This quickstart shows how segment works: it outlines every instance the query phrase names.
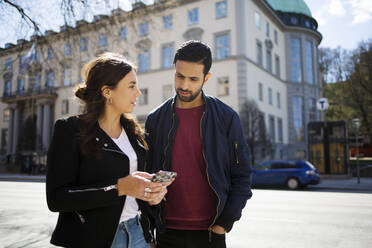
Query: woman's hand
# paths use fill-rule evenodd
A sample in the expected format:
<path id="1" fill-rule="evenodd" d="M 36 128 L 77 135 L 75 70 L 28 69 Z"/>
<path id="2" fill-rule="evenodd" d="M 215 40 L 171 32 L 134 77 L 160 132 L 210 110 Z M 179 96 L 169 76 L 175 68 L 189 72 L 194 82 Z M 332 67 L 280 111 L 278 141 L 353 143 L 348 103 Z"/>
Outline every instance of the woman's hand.
<path id="1" fill-rule="evenodd" d="M 162 183 L 152 182 L 150 180 L 153 175 L 145 172 L 141 172 L 137 171 L 132 173 L 132 174 L 118 180 L 117 185 L 118 195 L 120 196 L 124 195 L 128 195 L 144 201 L 151 202 L 160 202 L 166 193 L 166 187 Z"/>
<path id="2" fill-rule="evenodd" d="M 173 177 L 170 182 L 165 182 L 161 183 L 163 187 L 160 193 L 156 199 L 148 202 L 150 206 L 151 205 L 156 205 L 160 203 L 163 199 L 168 191 L 167 192 L 167 187 L 172 184 L 175 179 Z"/>

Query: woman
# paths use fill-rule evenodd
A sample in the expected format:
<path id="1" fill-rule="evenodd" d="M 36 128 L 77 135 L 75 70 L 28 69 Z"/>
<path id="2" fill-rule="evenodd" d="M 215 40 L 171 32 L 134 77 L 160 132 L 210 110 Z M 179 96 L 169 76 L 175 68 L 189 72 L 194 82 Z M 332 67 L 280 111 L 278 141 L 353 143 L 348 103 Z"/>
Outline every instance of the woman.
<path id="1" fill-rule="evenodd" d="M 167 185 L 150 181 L 151 175 L 141 171 L 145 170 L 145 156 L 147 147 L 142 129 L 135 119 L 129 116 L 136 104 L 137 97 L 141 95 L 137 85 L 137 79 L 134 67 L 117 54 L 106 53 L 86 64 L 85 69 L 85 85 L 76 91 L 75 95 L 85 103 L 85 110 L 84 114 L 57 121 L 55 125 L 52 141 L 48 152 L 46 186 L 48 207 L 51 211 L 59 212 L 58 222 L 52 236 L 51 243 L 58 246 L 69 247 L 95 247 L 99 248 L 110 247 L 136 248 L 151 247 L 148 243 L 153 241 L 149 211 L 149 205 L 154 205 L 159 203 L 165 195 Z"/>

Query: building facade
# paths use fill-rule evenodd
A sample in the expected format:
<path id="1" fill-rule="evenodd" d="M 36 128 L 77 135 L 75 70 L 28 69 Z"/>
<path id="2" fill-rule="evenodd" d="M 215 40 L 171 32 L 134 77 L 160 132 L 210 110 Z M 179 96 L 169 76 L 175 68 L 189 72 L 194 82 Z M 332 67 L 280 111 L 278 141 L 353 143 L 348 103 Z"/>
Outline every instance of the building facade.
<path id="1" fill-rule="evenodd" d="M 194 39 L 204 41 L 212 47 L 213 53 L 212 77 L 205 87 L 205 92 L 218 98 L 232 107 L 238 112 L 247 99 L 253 99 L 264 114 L 265 124 L 272 141 L 275 145 L 274 157 L 279 158 L 307 157 L 306 125 L 311 120 L 319 120 L 320 116 L 315 107 L 315 102 L 321 95 L 321 86 L 318 66 L 317 49 L 322 37 L 317 30 L 317 23 L 303 0 L 290 1 L 280 0 L 155 0 L 154 4 L 146 5 L 139 1 L 135 2 L 131 11 L 116 9 L 108 16 L 95 16 L 92 22 L 78 21 L 74 27 L 62 26 L 59 32 L 48 31 L 42 36 L 34 36 L 28 41 L 19 39 L 16 44 L 8 44 L 0 50 L 0 90 L 3 94 L 0 106 L 1 150 L 2 154 L 18 155 L 32 152 L 45 155 L 51 138 L 53 123 L 58 119 L 81 113 L 82 109 L 80 102 L 74 97 L 74 91 L 82 79 L 80 72 L 84 64 L 97 55 L 105 51 L 116 52 L 124 55 L 137 64 L 138 70 L 139 87 L 142 93 L 134 113 L 140 122 L 145 122 L 146 114 L 174 94 L 173 77 L 173 55 L 178 46 L 186 40 Z"/>

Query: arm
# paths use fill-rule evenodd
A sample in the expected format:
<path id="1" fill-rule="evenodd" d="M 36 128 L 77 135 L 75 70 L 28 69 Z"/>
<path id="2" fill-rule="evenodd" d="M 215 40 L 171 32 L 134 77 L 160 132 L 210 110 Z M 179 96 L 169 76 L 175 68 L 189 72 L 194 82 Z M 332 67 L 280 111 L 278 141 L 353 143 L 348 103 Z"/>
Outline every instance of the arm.
<path id="1" fill-rule="evenodd" d="M 115 179 L 101 184 L 93 185 L 78 185 L 78 181 L 80 168 L 79 163 L 79 148 L 75 137 L 76 133 L 66 120 L 58 120 L 55 125 L 52 140 L 49 148 L 47 162 L 46 188 L 47 202 L 50 210 L 56 212 L 68 212 L 72 211 L 92 209 L 120 203 L 120 199 L 116 190 L 108 187 L 117 183 Z"/>
<path id="2" fill-rule="evenodd" d="M 228 233 L 232 228 L 234 222 L 240 219 L 242 210 L 246 206 L 246 201 L 251 198 L 252 194 L 250 186 L 251 186 L 251 168 L 249 156 L 249 149 L 244 139 L 244 135 L 238 115 L 234 112 L 230 126 L 228 128 L 228 138 L 229 142 L 233 148 L 233 155 L 230 169 L 231 173 L 231 187 L 226 204 L 215 224 L 217 226 L 222 226 Z"/>

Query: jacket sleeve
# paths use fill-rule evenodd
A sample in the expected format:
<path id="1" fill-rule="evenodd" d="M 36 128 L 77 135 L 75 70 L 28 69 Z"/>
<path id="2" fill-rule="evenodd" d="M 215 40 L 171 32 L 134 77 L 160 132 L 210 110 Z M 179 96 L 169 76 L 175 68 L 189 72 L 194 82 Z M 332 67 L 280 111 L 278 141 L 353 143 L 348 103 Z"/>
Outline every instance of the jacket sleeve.
<path id="1" fill-rule="evenodd" d="M 228 139 L 233 149 L 230 168 L 231 176 L 231 187 L 226 204 L 215 224 L 223 227 L 228 233 L 232 228 L 234 222 L 240 219 L 242 211 L 246 204 L 247 200 L 252 197 L 251 184 L 251 167 L 248 147 L 244 139 L 244 135 L 239 117 L 235 112 L 230 125 L 228 128 Z"/>
<path id="2" fill-rule="evenodd" d="M 117 190 L 109 186 L 115 185 L 118 181 L 106 182 L 94 185 L 79 185 L 78 181 L 80 168 L 79 161 L 79 148 L 75 136 L 76 134 L 68 120 L 58 120 L 55 125 L 52 140 L 48 152 L 47 161 L 46 192 L 48 208 L 54 212 L 67 212 L 92 209 L 120 203 L 120 198 L 117 194 Z"/>

